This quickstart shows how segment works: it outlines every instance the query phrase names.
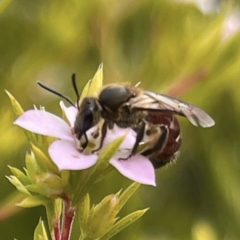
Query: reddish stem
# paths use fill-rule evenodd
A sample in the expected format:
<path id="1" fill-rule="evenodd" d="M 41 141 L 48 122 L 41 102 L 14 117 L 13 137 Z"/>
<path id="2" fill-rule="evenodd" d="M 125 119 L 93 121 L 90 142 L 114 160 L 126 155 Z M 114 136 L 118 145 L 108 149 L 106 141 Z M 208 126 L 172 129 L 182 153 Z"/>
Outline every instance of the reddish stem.
<path id="1" fill-rule="evenodd" d="M 55 240 L 60 240 L 60 222 L 58 218 L 57 222 L 56 220 L 53 225 L 54 237 Z"/>
<path id="2" fill-rule="evenodd" d="M 64 212 L 62 225 L 61 240 L 68 240 L 70 239 L 72 227 L 73 221 L 75 214 L 75 208 L 71 207 L 71 202 L 68 200 L 66 200 L 62 203 L 64 203 Z"/>
<path id="3" fill-rule="evenodd" d="M 207 76 L 207 72 L 205 69 L 201 69 L 191 75 L 179 81 L 176 81 L 176 83 L 174 85 L 170 86 L 168 92 L 167 90 L 167 94 L 174 97 L 178 97 L 186 92 L 199 82 L 203 80 Z"/>

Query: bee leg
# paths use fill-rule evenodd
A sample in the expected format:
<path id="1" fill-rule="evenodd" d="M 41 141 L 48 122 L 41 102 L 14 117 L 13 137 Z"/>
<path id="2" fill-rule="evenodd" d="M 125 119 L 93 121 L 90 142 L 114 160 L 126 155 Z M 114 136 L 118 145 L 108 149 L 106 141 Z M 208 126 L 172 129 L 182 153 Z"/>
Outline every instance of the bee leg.
<path id="1" fill-rule="evenodd" d="M 142 123 L 137 130 L 137 134 L 135 143 L 133 147 L 130 155 L 129 158 L 137 153 L 138 148 L 139 144 L 142 140 L 144 135 L 145 129 L 145 125 L 147 124 L 143 123 Z"/>
<path id="2" fill-rule="evenodd" d="M 167 126 L 162 126 L 160 127 L 161 131 L 161 135 L 156 143 L 153 148 L 147 150 L 141 153 L 141 155 L 146 156 L 148 156 L 157 151 L 160 151 L 165 145 L 167 138 L 168 138 L 169 130 Z"/>
<path id="3" fill-rule="evenodd" d="M 136 154 L 138 149 L 139 144 L 142 140 L 144 135 L 145 129 L 145 123 L 141 123 L 137 129 L 137 134 L 135 143 L 130 154 L 127 158 L 119 158 L 119 160 L 126 160 L 130 158 Z"/>
<path id="4" fill-rule="evenodd" d="M 81 144 L 81 146 L 84 150 L 87 146 L 89 141 L 86 133 L 84 133 L 85 141 L 85 142 Z"/>
<path id="5" fill-rule="evenodd" d="M 100 144 L 98 148 L 92 151 L 92 153 L 94 153 L 98 151 L 102 148 L 104 139 L 105 139 L 107 133 L 107 129 L 108 123 L 109 122 L 105 121 L 104 122 L 101 129 L 101 135 Z"/>

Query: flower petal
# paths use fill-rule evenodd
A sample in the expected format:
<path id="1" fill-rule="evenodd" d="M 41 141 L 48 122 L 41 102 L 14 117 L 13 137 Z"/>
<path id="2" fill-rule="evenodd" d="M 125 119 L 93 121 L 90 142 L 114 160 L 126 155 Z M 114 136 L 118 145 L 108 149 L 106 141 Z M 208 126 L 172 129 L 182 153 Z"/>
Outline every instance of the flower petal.
<path id="1" fill-rule="evenodd" d="M 118 138 L 125 136 L 125 138 L 120 147 L 121 152 L 127 152 L 129 153 L 127 156 L 130 154 L 128 150 L 132 149 L 135 143 L 136 139 L 136 132 L 134 131 L 130 128 L 121 128 L 115 125 L 113 129 L 107 129 L 107 133 L 104 139 L 102 148 L 103 148 Z M 86 133 L 89 141 L 90 142 L 94 143 L 95 147 L 92 149 L 99 149 L 101 138 L 101 129 L 99 129 L 98 125 L 95 125 L 95 126 L 89 129 Z M 100 133 L 98 134 L 95 133 Z"/>
<path id="2" fill-rule="evenodd" d="M 114 141 L 115 139 L 125 135 L 126 136 L 123 142 L 120 147 L 120 149 L 132 149 L 135 143 L 136 139 L 136 132 L 130 128 L 121 128 L 115 125 L 114 124 L 114 128 L 110 130 L 108 129 L 106 137 L 104 140 L 104 145 L 107 145 Z"/>
<path id="3" fill-rule="evenodd" d="M 66 107 L 63 101 L 60 101 L 60 106 L 62 110 L 62 112 L 63 110 L 69 122 L 71 127 L 73 127 L 75 122 L 78 111 L 78 109 L 72 106 L 68 107 Z"/>
<path id="4" fill-rule="evenodd" d="M 121 174 L 128 178 L 132 180 L 143 184 L 156 186 L 155 177 L 155 171 L 153 166 L 149 160 L 145 157 L 141 155 L 136 155 L 127 160 L 120 160 L 116 158 L 111 159 L 110 162 Z"/>
<path id="5" fill-rule="evenodd" d="M 74 143 L 64 140 L 57 140 L 51 144 L 48 150 L 49 154 L 53 161 L 58 167 L 60 171 L 63 170 L 77 170 L 86 169 L 92 166 L 97 162 L 98 156 L 96 155 L 86 155 L 82 153 L 79 152 L 75 147 Z"/>
<path id="6" fill-rule="evenodd" d="M 48 112 L 41 110 L 29 110 L 25 112 L 13 123 L 25 129 L 35 133 L 54 137 L 63 139 L 73 141 L 73 137 L 71 133 L 69 125 L 63 120 L 57 116 Z"/>

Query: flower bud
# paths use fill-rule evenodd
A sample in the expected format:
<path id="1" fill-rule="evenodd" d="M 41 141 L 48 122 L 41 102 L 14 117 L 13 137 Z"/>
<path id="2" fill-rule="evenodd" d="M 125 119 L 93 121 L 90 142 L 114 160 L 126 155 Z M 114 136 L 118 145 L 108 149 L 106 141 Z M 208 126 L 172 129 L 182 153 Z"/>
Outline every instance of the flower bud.
<path id="1" fill-rule="evenodd" d="M 58 175 L 50 173 L 42 173 L 36 176 L 36 183 L 25 187 L 32 192 L 38 193 L 42 196 L 48 197 L 50 198 L 54 198 L 54 199 L 61 196 L 63 192 L 63 188 L 61 179 Z"/>
<path id="2" fill-rule="evenodd" d="M 86 236 L 90 239 L 97 239 L 105 235 L 112 227 L 117 219 L 116 216 L 119 210 L 119 200 L 117 196 L 113 194 L 105 197 L 100 203 L 95 206 L 94 205 L 90 211 L 87 223 L 86 233 L 81 233 Z"/>

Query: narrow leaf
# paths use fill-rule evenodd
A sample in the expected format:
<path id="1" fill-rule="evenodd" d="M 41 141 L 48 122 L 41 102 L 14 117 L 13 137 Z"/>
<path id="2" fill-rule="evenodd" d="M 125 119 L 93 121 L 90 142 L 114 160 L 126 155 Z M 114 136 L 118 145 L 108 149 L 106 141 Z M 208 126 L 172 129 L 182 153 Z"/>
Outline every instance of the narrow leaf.
<path id="1" fill-rule="evenodd" d="M 50 160 L 50 158 L 45 155 L 40 149 L 35 146 L 36 145 L 31 144 L 33 153 L 34 153 L 35 157 L 36 160 L 38 164 L 41 168 L 43 170 L 50 170 L 51 172 L 58 173 L 58 171 L 57 166 L 53 163 L 54 162 Z"/>
<path id="2" fill-rule="evenodd" d="M 63 188 L 67 188 L 69 184 L 70 175 L 70 171 L 68 170 L 63 170 L 60 172 L 62 183 Z"/>
<path id="3" fill-rule="evenodd" d="M 63 193 L 63 189 L 61 180 L 59 176 L 54 174 L 44 173 L 43 173 L 36 176 L 36 184 L 27 185 L 26 188 L 31 192 L 37 193 L 43 196 L 49 197 L 54 199 L 58 197 Z"/>
<path id="4" fill-rule="evenodd" d="M 35 157 L 32 152 L 31 154 L 27 153 L 25 158 L 26 170 L 27 168 L 26 174 L 27 172 L 32 183 L 35 183 L 36 179 L 36 176 L 40 171 L 39 167 L 36 161 Z"/>
<path id="5" fill-rule="evenodd" d="M 117 151 L 121 145 L 125 138 L 125 136 L 123 136 L 115 140 L 111 143 L 106 146 L 101 152 L 98 159 L 97 164 L 95 164 L 98 168 L 98 164 L 101 168 L 105 168 L 107 164 L 108 165 L 110 160 L 114 155 Z M 103 164 L 104 163 L 106 164 Z"/>
<path id="6" fill-rule="evenodd" d="M 31 196 L 27 197 L 21 201 L 22 202 L 16 204 L 17 206 L 26 208 L 30 208 L 42 205 L 46 206 L 45 205 L 49 202 L 47 201 L 50 201 L 45 198 L 41 197 L 40 197 Z"/>
<path id="7" fill-rule="evenodd" d="M 87 223 L 89 215 L 90 209 L 90 199 L 89 194 L 86 194 L 82 200 L 82 201 L 80 204 L 78 213 L 79 211 L 79 220 L 81 232 L 82 233 L 86 232 Z"/>
<path id="8" fill-rule="evenodd" d="M 88 96 L 89 96 L 89 91 L 92 80 L 89 80 L 85 86 L 82 91 L 80 100 Z"/>
<path id="9" fill-rule="evenodd" d="M 132 213 L 126 216 L 117 222 L 107 234 L 101 238 L 99 239 L 102 240 L 107 240 L 111 238 L 125 228 L 129 225 L 131 224 L 141 217 L 148 209 L 142 209 L 144 210 L 139 210 Z"/>
<path id="10" fill-rule="evenodd" d="M 40 219 L 38 224 L 34 232 L 34 240 L 48 240 L 47 232 L 46 231 L 43 221 Z"/>
<path id="11" fill-rule="evenodd" d="M 53 201 L 46 201 L 45 200 L 44 205 L 46 209 L 47 216 L 49 229 L 52 234 L 54 228 L 59 228 L 60 230 L 60 218 L 62 211 L 62 198 L 61 200 L 60 198 Z"/>
<path id="12" fill-rule="evenodd" d="M 123 207 L 128 200 L 134 193 L 139 187 L 140 185 L 140 183 L 135 182 L 133 183 L 120 195 L 119 199 L 120 209 Z"/>
<path id="13" fill-rule="evenodd" d="M 30 179 L 20 170 L 16 168 L 9 166 L 8 166 L 13 175 L 17 178 L 18 178 L 18 179 L 23 185 L 27 185 L 31 183 Z"/>
<path id="14" fill-rule="evenodd" d="M 5 91 L 7 94 L 10 100 L 14 111 L 16 115 L 17 116 L 21 116 L 23 113 L 24 112 L 21 106 L 15 98 L 6 90 Z"/>
<path id="15" fill-rule="evenodd" d="M 30 193 L 24 185 L 20 182 L 18 178 L 12 175 L 13 176 L 6 176 L 9 181 L 21 192 L 28 195 L 32 195 Z"/>
<path id="16" fill-rule="evenodd" d="M 103 84 L 103 64 L 102 62 L 99 66 L 99 67 L 93 78 L 89 89 L 88 96 L 96 96 L 96 93 L 99 91 Z"/>
<path id="17" fill-rule="evenodd" d="M 91 208 L 89 215 L 88 220 L 87 226 L 85 234 L 89 239 L 98 239 L 106 234 L 113 226 L 116 221 L 116 216 L 119 210 L 119 202 L 117 197 L 113 194 L 106 196 L 101 202 Z"/>
<path id="18" fill-rule="evenodd" d="M 7 94 L 9 98 L 13 109 L 15 114 L 17 117 L 21 116 L 24 112 L 21 106 L 17 100 L 6 90 L 5 91 Z M 27 138 L 30 142 L 33 141 L 31 142 L 36 142 L 36 138 L 35 134 L 32 133 L 28 131 L 24 131 L 27 137 Z"/>

